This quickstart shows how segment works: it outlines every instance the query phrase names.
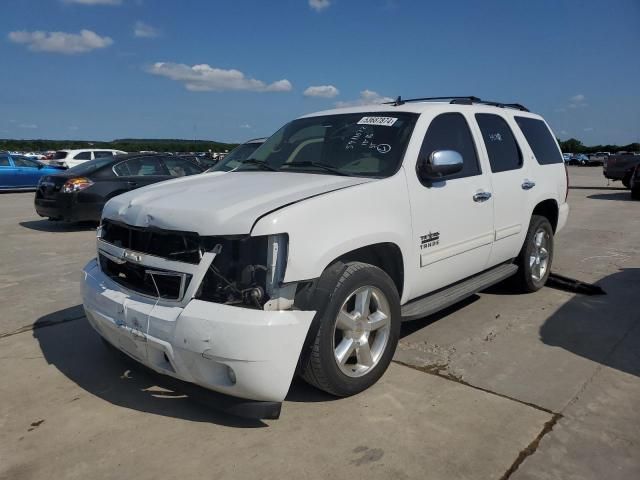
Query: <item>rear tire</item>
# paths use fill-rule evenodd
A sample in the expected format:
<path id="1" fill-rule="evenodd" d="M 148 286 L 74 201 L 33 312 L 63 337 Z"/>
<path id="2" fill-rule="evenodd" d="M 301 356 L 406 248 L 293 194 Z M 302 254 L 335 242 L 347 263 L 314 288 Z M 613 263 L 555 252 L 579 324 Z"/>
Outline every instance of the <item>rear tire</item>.
<path id="1" fill-rule="evenodd" d="M 310 355 L 303 369 L 302 377 L 310 384 L 331 394 L 342 397 L 356 394 L 375 384 L 386 370 L 393 357 L 398 342 L 401 321 L 399 296 L 395 285 L 389 276 L 381 269 L 372 265 L 358 262 L 346 263 L 346 268 L 340 276 L 325 308 L 322 312 L 318 312 L 320 325 L 312 346 Z"/>
<path id="2" fill-rule="evenodd" d="M 554 243 L 552 226 L 547 218 L 542 216 L 533 215 L 531 219 L 523 247 L 517 259 L 517 263 L 519 268 L 515 278 L 517 282 L 519 290 L 527 293 L 534 292 L 542 288 L 545 284 L 550 273 L 553 257 L 553 249 Z"/>

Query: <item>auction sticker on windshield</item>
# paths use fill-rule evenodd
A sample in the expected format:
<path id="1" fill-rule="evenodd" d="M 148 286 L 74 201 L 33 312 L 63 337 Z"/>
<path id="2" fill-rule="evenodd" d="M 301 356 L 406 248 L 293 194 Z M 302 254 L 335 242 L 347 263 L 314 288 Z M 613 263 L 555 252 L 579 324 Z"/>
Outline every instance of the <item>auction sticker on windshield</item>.
<path id="1" fill-rule="evenodd" d="M 394 117 L 389 117 L 367 116 L 369 117 L 364 117 L 357 122 L 359 124 L 369 125 L 392 126 L 398 119 Z"/>

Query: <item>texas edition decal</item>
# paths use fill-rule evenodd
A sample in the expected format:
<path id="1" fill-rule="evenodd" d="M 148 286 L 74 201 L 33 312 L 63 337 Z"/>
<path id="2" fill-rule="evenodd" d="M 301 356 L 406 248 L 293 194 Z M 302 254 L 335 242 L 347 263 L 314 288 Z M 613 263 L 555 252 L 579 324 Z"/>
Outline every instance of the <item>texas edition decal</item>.
<path id="1" fill-rule="evenodd" d="M 439 232 L 429 232 L 429 233 L 420 237 L 421 243 L 420 249 L 424 249 L 435 246 L 439 244 L 439 240 L 440 234 Z"/>

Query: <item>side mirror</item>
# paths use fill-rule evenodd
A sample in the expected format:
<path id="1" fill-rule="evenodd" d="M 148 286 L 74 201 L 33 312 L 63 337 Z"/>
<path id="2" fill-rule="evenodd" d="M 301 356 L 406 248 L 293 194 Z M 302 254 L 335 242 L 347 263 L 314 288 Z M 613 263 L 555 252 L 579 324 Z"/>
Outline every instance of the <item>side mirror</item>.
<path id="1" fill-rule="evenodd" d="M 421 160 L 418 165 L 418 175 L 422 180 L 431 181 L 437 180 L 450 175 L 460 172 L 463 167 L 463 158 L 457 151 L 451 150 L 436 150 L 431 153 L 428 158 Z"/>
<path id="2" fill-rule="evenodd" d="M 45 167 L 45 165 L 41 163 L 38 163 L 37 166 L 38 169 L 41 169 Z"/>

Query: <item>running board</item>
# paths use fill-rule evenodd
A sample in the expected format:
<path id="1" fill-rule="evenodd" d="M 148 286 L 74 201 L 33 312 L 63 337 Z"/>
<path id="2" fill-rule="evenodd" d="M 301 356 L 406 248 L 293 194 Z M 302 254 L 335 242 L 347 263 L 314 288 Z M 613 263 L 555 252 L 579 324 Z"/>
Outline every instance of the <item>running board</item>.
<path id="1" fill-rule="evenodd" d="M 401 311 L 402 321 L 407 321 L 425 317 L 452 305 L 515 274 L 518 269 L 516 265 L 508 263 L 500 265 L 447 288 L 412 301 L 402 306 Z"/>

